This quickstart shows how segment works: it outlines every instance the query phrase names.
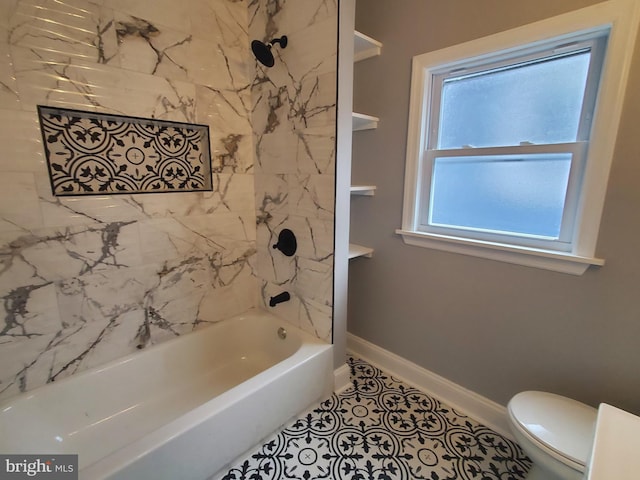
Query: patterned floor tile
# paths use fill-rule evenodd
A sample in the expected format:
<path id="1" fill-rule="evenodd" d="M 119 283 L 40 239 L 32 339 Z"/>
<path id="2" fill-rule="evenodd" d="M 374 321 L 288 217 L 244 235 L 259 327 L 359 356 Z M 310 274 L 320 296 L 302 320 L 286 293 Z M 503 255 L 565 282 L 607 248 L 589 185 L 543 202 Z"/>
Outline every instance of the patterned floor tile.
<path id="1" fill-rule="evenodd" d="M 311 408 L 272 437 L 247 458 L 239 462 L 221 476 L 219 480 L 278 480 L 285 479 L 306 480 L 329 479 L 352 480 L 458 480 L 523 480 L 532 464 L 517 444 L 422 392 L 393 378 L 377 368 L 360 359 L 349 358 L 352 386 Z"/>

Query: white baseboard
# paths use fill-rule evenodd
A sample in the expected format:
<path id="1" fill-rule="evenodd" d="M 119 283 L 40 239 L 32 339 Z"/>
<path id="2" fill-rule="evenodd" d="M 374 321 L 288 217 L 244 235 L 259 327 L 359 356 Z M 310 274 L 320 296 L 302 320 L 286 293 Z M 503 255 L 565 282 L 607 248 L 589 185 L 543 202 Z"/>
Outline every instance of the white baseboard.
<path id="1" fill-rule="evenodd" d="M 351 385 L 350 380 L 350 367 L 345 363 L 338 368 L 334 370 L 334 390 L 337 394 Z"/>
<path id="2" fill-rule="evenodd" d="M 448 405 L 489 427 L 508 438 L 513 439 L 509 426 L 507 408 L 417 365 L 397 355 L 352 334 L 347 333 L 347 350 L 357 357 L 367 361 L 383 370 L 387 373 L 441 400 Z"/>

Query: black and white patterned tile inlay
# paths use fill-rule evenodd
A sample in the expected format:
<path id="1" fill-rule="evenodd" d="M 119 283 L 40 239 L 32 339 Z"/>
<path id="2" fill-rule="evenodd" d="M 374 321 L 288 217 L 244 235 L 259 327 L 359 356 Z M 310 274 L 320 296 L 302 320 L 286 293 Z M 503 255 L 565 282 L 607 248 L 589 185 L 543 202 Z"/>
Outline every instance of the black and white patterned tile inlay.
<path id="1" fill-rule="evenodd" d="M 208 126 L 137 118 L 40 106 L 38 110 L 53 194 L 57 196 L 72 195 L 185 191 L 204 191 L 212 189 L 209 135 Z"/>
<path id="2" fill-rule="evenodd" d="M 328 479 L 361 480 L 403 480 L 407 479 L 444 480 L 523 480 L 532 464 L 517 444 L 418 390 L 395 379 L 362 360 L 349 358 L 352 386 L 312 408 L 271 438 L 254 453 L 217 478 L 224 480 L 268 480 L 285 479 L 308 480 Z"/>

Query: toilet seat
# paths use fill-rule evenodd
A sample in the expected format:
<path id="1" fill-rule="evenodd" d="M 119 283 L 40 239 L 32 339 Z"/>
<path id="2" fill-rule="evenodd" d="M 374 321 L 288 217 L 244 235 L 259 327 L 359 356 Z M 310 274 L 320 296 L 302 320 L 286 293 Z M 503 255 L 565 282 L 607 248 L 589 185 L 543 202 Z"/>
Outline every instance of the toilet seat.
<path id="1" fill-rule="evenodd" d="M 547 392 L 527 391 L 518 394 L 511 399 L 508 406 L 508 410 L 514 426 L 526 437 L 552 457 L 577 471 L 583 472 L 592 446 L 597 410 L 580 402 Z"/>

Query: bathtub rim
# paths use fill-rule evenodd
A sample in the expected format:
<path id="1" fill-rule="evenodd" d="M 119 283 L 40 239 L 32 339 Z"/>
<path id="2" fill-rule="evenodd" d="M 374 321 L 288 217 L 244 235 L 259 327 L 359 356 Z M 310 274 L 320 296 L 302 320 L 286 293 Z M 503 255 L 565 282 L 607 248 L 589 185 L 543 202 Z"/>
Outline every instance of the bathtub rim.
<path id="1" fill-rule="evenodd" d="M 253 315 L 260 317 L 266 316 L 272 322 L 285 326 L 288 330 L 300 336 L 301 344 L 293 354 L 237 385 L 139 438 L 122 446 L 103 457 L 79 469 L 80 479 L 108 478 L 129 467 L 141 459 L 200 425 L 206 419 L 222 413 L 240 400 L 246 399 L 277 379 L 284 377 L 287 373 L 307 362 L 313 361 L 317 357 L 323 355 L 328 351 L 330 356 L 333 345 L 317 338 L 269 312 L 258 309 L 253 309 L 229 320 Z M 333 383 L 329 382 L 324 392 L 325 396 L 332 392 Z M 333 373 L 331 369 L 329 378 L 333 379 Z M 160 347 L 169 342 L 165 342 L 156 346 Z M 141 353 L 134 351 L 133 356 Z M 301 412 L 292 412 L 292 416 Z M 110 362 L 117 365 L 121 362 Z M 106 363 L 102 368 L 108 368 Z M 195 331 L 188 334 L 199 332 Z"/>
<path id="2" fill-rule="evenodd" d="M 0 414 L 7 408 L 13 405 L 30 399 L 44 389 L 59 389 L 72 380 L 76 380 L 98 374 L 103 371 L 128 363 L 134 360 L 140 355 L 146 352 L 156 352 L 168 349 L 174 342 L 182 340 L 225 323 L 250 317 L 256 317 L 265 316 L 284 325 L 289 329 L 300 335 L 302 345 L 308 343 L 325 345 L 329 344 L 268 311 L 258 307 L 254 307 L 240 314 L 232 316 L 195 330 L 171 338 L 106 362 L 67 376 L 59 380 L 49 382 L 9 397 L 0 401 Z"/>
<path id="3" fill-rule="evenodd" d="M 144 436 L 126 445 L 79 470 L 80 480 L 110 478 L 173 440 L 178 439 L 190 430 L 199 426 L 204 419 L 223 413 L 240 400 L 249 398 L 277 378 L 282 377 L 301 363 L 281 365 L 301 354 L 297 351 L 293 356 L 247 380 Z M 332 350 L 332 344 L 315 345 L 314 354 L 303 356 L 304 360 L 308 361 L 319 355 Z M 301 412 L 292 412 L 291 418 Z M 254 443 L 258 442 L 261 438 L 256 438 Z M 213 474 L 218 472 L 209 472 Z"/>

